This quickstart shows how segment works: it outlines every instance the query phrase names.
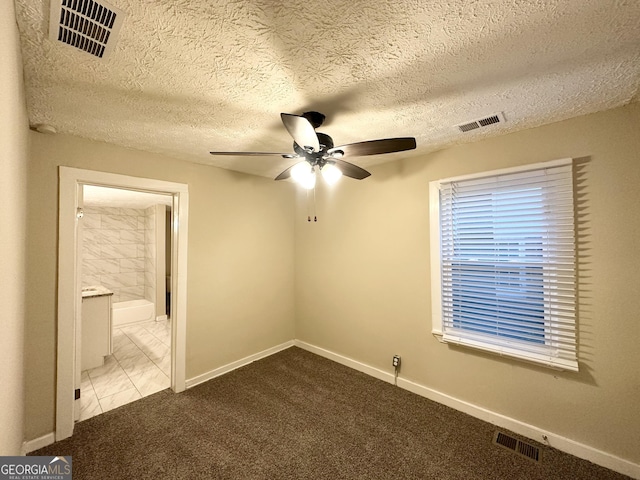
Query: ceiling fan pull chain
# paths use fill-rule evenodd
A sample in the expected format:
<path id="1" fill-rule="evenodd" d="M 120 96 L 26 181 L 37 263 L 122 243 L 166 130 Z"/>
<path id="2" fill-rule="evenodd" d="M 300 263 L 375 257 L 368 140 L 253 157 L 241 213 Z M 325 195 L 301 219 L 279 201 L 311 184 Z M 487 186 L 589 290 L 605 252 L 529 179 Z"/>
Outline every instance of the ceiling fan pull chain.
<path id="1" fill-rule="evenodd" d="M 308 217 L 308 222 L 311 222 L 310 209 L 310 203 L 309 194 L 309 190 L 307 190 L 306 193 L 307 201 L 306 201 Z"/>
<path id="2" fill-rule="evenodd" d="M 316 207 L 316 188 L 314 184 L 313 191 L 313 208 L 314 218 L 314 222 L 317 222 Z"/>

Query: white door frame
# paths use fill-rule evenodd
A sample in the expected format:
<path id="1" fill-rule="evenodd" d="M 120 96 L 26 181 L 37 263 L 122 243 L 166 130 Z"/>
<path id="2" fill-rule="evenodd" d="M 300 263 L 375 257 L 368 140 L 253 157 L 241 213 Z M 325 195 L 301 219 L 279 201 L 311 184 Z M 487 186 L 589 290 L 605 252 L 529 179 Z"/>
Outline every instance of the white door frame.
<path id="1" fill-rule="evenodd" d="M 76 211 L 78 204 L 78 185 L 85 184 L 134 190 L 152 193 L 168 194 L 173 196 L 172 217 L 172 298 L 171 307 L 172 329 L 171 388 L 175 393 L 185 391 L 186 357 L 186 335 L 188 208 L 188 186 L 184 184 L 60 166 L 59 171 L 58 270 L 57 347 L 56 420 L 55 429 L 55 441 L 72 436 L 74 425 L 74 386 L 76 343 L 76 323 L 79 318 L 76 299 L 81 295 L 81 281 L 77 273 L 77 242 L 77 224 Z"/>

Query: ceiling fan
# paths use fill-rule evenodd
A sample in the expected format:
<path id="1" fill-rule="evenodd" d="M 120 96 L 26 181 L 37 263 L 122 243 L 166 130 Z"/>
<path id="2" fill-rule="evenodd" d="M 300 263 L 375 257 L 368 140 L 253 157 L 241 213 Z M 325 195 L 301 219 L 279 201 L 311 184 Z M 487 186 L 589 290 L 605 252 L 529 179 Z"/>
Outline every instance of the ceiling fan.
<path id="1" fill-rule="evenodd" d="M 282 180 L 290 177 L 305 188 L 311 189 L 315 186 L 316 176 L 316 167 L 328 183 L 333 184 L 343 175 L 360 180 L 370 176 L 369 172 L 358 166 L 343 160 L 342 157 L 351 157 L 391 153 L 414 149 L 416 148 L 416 140 L 412 137 L 391 138 L 365 141 L 335 147 L 332 137 L 314 130 L 323 124 L 326 116 L 318 112 L 310 111 L 299 115 L 281 113 L 282 122 L 294 141 L 293 146 L 294 153 L 254 152 L 209 152 L 214 155 L 253 156 L 263 156 L 276 155 L 289 159 L 299 159 L 301 160 L 285 170 L 277 176 L 274 180 Z"/>

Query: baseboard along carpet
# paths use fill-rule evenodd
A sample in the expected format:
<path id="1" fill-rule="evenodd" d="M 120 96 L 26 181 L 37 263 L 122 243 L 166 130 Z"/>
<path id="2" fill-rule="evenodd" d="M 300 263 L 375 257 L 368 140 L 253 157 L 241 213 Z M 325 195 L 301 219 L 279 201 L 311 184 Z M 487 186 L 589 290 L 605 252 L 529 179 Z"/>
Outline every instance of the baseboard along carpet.
<path id="1" fill-rule="evenodd" d="M 492 425 L 296 347 L 293 347 L 178 394 L 163 391 L 77 424 L 72 437 L 35 451 L 31 455 L 72 455 L 74 480 L 95 479 L 419 479 L 454 480 L 486 479 L 603 480 L 624 479 L 628 477 L 567 454 L 508 433 L 540 449 L 540 460 L 535 462 L 493 443 L 496 428 Z"/>

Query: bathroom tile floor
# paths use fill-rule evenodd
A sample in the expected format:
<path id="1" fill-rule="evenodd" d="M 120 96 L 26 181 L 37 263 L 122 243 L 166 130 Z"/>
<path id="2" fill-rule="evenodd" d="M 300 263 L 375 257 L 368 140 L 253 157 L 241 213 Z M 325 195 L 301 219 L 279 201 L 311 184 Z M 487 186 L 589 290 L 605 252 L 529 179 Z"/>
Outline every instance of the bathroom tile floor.
<path id="1" fill-rule="evenodd" d="M 171 351 L 171 331 L 170 320 L 157 322 L 153 321 L 137 325 L 115 328 L 113 332 L 113 354 L 105 357 L 105 365 L 82 372 L 80 421 L 84 420 L 170 387 Z"/>

